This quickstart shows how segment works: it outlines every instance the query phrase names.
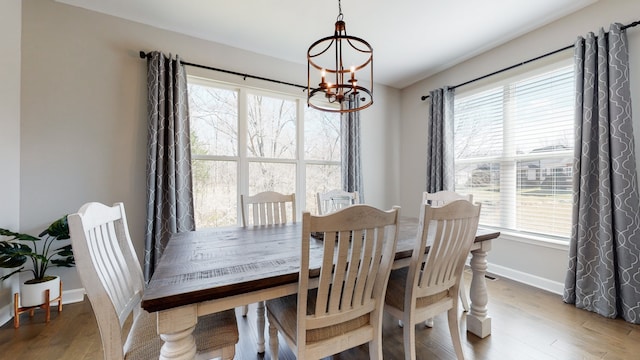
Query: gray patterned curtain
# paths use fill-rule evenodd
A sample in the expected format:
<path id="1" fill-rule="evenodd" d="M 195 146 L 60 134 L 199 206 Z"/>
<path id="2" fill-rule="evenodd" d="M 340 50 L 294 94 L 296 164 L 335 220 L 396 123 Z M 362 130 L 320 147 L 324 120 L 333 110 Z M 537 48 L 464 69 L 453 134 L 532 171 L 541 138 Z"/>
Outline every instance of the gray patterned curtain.
<path id="1" fill-rule="evenodd" d="M 446 87 L 430 91 L 430 97 L 431 101 L 429 109 L 428 131 L 427 135 L 428 139 L 427 170 L 427 183 L 426 190 L 429 192 L 434 192 L 442 190 L 454 190 L 453 120 L 453 108 L 454 90 Z"/>
<path id="2" fill-rule="evenodd" d="M 601 29 L 597 38 L 592 32 L 575 43 L 576 85 L 576 135 L 574 165 L 573 222 L 569 258 L 569 268 L 565 282 L 564 301 L 606 317 L 614 318 L 620 316 L 629 322 L 640 323 L 640 238 L 639 200 L 631 111 L 627 40 L 626 35 L 619 24 L 612 24 L 608 33 Z"/>
<path id="3" fill-rule="evenodd" d="M 162 253 L 172 233 L 194 230 L 195 226 L 192 187 L 188 104 L 186 72 L 178 57 L 174 60 L 166 57 L 161 52 L 152 52 L 147 55 L 148 67 L 147 77 L 148 85 L 148 147 L 147 170 L 147 215 L 145 241 L 144 270 L 145 280 L 149 280 Z"/>
<path id="4" fill-rule="evenodd" d="M 358 191 L 360 202 L 364 203 L 364 196 L 360 154 L 360 115 L 359 111 L 344 113 L 341 117 L 341 170 L 342 186 L 343 190 L 350 192 Z M 353 108 L 358 106 L 359 101 L 357 97 L 352 97 L 349 102 L 349 107 Z"/>

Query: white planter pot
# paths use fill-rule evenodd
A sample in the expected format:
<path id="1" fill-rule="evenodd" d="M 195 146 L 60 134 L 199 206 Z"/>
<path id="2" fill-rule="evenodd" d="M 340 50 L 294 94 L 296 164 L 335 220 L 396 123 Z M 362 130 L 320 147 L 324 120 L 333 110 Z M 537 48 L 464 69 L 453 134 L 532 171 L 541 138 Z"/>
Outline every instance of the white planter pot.
<path id="1" fill-rule="evenodd" d="M 20 286 L 20 306 L 25 307 L 36 306 L 44 304 L 46 301 L 45 291 L 49 288 L 50 293 L 49 297 L 50 301 L 60 296 L 60 277 L 56 276 L 55 278 L 49 281 L 35 284 L 28 284 L 22 283 Z"/>

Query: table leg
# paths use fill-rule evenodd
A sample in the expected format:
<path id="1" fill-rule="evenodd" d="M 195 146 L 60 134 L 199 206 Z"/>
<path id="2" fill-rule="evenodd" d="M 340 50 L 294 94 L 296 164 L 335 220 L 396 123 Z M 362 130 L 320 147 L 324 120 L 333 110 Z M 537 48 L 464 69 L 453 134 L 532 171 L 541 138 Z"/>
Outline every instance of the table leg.
<path id="1" fill-rule="evenodd" d="M 265 305 L 264 301 L 259 301 L 257 304 L 257 341 L 258 353 L 262 354 L 265 353 Z"/>
<path id="2" fill-rule="evenodd" d="M 164 343 L 161 349 L 160 360 L 188 360 L 195 359 L 196 353 L 196 347 L 195 340 L 192 334 L 194 327 L 187 329 L 176 333 L 168 334 L 160 334 L 160 338 L 164 341 Z"/>
<path id="3" fill-rule="evenodd" d="M 161 349 L 160 360 L 191 360 L 195 359 L 197 350 L 193 333 L 198 319 L 196 306 L 185 306 L 165 311 L 161 311 L 157 313 L 157 330 L 161 338 L 164 342 Z"/>
<path id="4" fill-rule="evenodd" d="M 487 266 L 486 256 L 491 247 L 491 241 L 484 241 L 479 249 L 473 250 L 470 264 L 472 271 L 472 280 L 470 290 L 470 299 L 471 301 L 470 312 L 467 316 L 467 330 L 481 338 L 485 338 L 491 334 L 491 319 L 488 315 L 487 305 L 488 303 L 488 295 L 485 277 Z"/>

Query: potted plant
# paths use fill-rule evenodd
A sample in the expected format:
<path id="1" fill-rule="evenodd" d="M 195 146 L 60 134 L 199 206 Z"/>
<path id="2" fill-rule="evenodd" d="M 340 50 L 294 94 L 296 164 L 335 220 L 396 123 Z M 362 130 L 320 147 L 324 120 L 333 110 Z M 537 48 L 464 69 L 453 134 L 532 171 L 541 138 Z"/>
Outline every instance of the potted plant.
<path id="1" fill-rule="evenodd" d="M 48 275 L 47 270 L 51 267 L 73 267 L 75 262 L 70 244 L 55 248 L 52 247 L 55 240 L 70 239 L 66 215 L 51 224 L 36 237 L 28 234 L 14 232 L 0 227 L 0 268 L 16 269 L 5 276 L 0 277 L 2 281 L 20 272 L 31 272 L 34 277 L 20 284 L 20 301 L 23 306 L 36 306 L 44 303 L 44 293 L 45 289 L 50 289 L 50 299 L 54 299 L 60 296 L 60 277 Z M 31 259 L 31 268 L 25 268 L 25 263 Z M 4 239 L 1 237 L 9 237 Z"/>

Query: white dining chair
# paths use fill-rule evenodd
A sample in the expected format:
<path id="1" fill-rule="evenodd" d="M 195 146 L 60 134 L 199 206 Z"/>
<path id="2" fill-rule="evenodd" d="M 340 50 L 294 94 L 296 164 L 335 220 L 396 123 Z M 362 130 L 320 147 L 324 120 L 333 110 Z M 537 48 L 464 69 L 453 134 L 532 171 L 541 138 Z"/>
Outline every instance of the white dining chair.
<path id="1" fill-rule="evenodd" d="M 338 189 L 334 189 L 326 192 L 317 192 L 316 197 L 317 202 L 318 214 L 322 215 L 330 213 L 345 207 L 360 203 L 358 191 L 350 192 Z"/>
<path id="2" fill-rule="evenodd" d="M 241 194 L 241 209 L 243 226 L 268 226 L 285 224 L 289 222 L 296 223 L 296 205 L 295 194 L 284 194 L 272 191 L 265 191 L 250 196 Z M 257 302 L 257 321 L 256 319 L 258 342 L 258 353 L 264 353 L 265 349 L 265 318 L 264 301 Z M 246 317 L 248 313 L 248 305 L 244 305 L 241 309 L 242 316 Z"/>
<path id="3" fill-rule="evenodd" d="M 421 205 L 420 223 L 417 241 L 413 249 L 409 267 L 393 270 L 389 279 L 384 308 L 389 314 L 403 322 L 403 338 L 405 359 L 416 360 L 415 328 L 417 324 L 447 311 L 449 328 L 456 356 L 460 360 L 464 360 L 464 355 L 459 332 L 458 317 L 459 286 L 465 261 L 475 239 L 481 206 L 462 200 L 457 200 L 441 207 L 435 207 L 425 204 Z M 426 246 L 431 247 L 425 256 Z"/>
<path id="4" fill-rule="evenodd" d="M 241 207 L 243 226 L 256 225 L 267 225 L 284 224 L 288 222 L 296 223 L 296 206 L 295 194 L 284 194 L 272 191 L 265 191 L 251 196 L 241 195 Z"/>
<path id="5" fill-rule="evenodd" d="M 442 206 L 453 201 L 458 200 L 466 200 L 473 203 L 473 194 L 462 194 L 452 191 L 446 190 L 442 190 L 433 193 L 423 192 L 423 203 L 429 204 L 433 206 Z"/>
<path id="6" fill-rule="evenodd" d="M 157 333 L 157 325 L 156 314 L 145 311 L 140 306 L 145 286 L 142 271 L 130 237 L 123 203 L 117 203 L 111 206 L 93 202 L 84 205 L 75 213 L 68 216 L 68 221 L 74 255 L 80 278 L 95 315 L 99 327 L 105 360 L 136 359 L 156 359 L 160 358 L 163 341 Z M 232 360 L 235 355 L 235 345 L 239 339 L 235 313 L 232 309 L 200 317 L 192 334 L 195 338 L 196 348 L 192 350 L 197 353 L 199 359 L 219 357 Z M 122 331 L 129 317 L 133 317 L 129 331 Z"/>
<path id="7" fill-rule="evenodd" d="M 298 359 L 320 359 L 368 342 L 369 358 L 382 360 L 382 321 L 384 296 L 397 242 L 399 209 L 395 207 L 388 212 L 366 205 L 354 205 L 323 216 L 315 216 L 307 212 L 303 213 L 299 278 L 297 294 L 271 300 L 266 303 L 269 326 L 269 342 L 272 359 L 278 359 L 278 340 L 279 334 L 283 337 Z M 323 233 L 321 263 L 310 264 L 310 241 L 320 241 L 311 238 L 311 233 Z"/>
<path id="8" fill-rule="evenodd" d="M 435 207 L 439 207 L 456 200 L 466 200 L 472 203 L 473 201 L 473 194 L 461 194 L 453 191 L 443 190 L 434 193 L 424 192 L 422 204 L 429 204 Z M 468 312 L 470 309 L 468 297 L 466 293 L 466 287 L 464 283 L 464 279 L 462 279 L 460 289 L 460 298 L 462 302 L 462 307 L 465 312 Z"/>

